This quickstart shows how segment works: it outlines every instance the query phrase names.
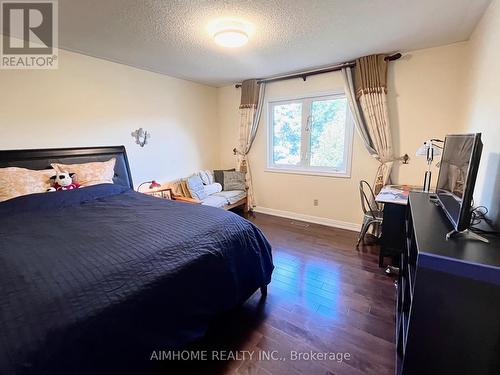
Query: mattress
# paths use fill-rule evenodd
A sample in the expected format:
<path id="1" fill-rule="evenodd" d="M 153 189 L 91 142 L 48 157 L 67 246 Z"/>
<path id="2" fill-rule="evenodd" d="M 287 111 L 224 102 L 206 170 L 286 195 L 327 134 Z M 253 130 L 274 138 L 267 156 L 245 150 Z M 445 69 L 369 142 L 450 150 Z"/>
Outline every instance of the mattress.
<path id="1" fill-rule="evenodd" d="M 219 314 L 233 308 L 248 298 L 256 289 L 269 283 L 273 268 L 271 247 L 261 231 L 251 223 L 233 213 L 215 208 L 161 199 L 138 193 L 124 187 L 108 184 L 69 191 L 29 195 L 0 203 L 0 374 L 67 374 L 110 373 L 147 367 L 152 350 L 178 349 L 204 335 L 211 320 Z"/>

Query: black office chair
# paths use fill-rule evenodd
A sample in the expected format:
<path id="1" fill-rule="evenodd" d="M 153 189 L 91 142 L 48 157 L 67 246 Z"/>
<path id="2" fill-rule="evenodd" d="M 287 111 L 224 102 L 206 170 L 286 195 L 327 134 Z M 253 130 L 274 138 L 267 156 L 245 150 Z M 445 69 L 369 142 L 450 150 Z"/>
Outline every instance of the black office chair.
<path id="1" fill-rule="evenodd" d="M 361 201 L 361 206 L 364 214 L 362 227 L 360 233 L 357 243 L 357 248 L 362 241 L 364 244 L 364 238 L 370 226 L 374 224 L 376 232 L 379 232 L 382 223 L 383 217 L 383 212 L 381 206 L 379 206 L 375 199 L 375 195 L 369 183 L 363 180 L 361 180 L 359 184 L 359 189 Z"/>

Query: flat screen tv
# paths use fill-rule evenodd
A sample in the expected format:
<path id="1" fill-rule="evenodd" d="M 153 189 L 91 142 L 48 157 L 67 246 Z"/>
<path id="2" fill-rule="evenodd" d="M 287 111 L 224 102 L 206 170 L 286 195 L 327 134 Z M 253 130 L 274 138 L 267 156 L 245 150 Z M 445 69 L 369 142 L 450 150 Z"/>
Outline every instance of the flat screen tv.
<path id="1" fill-rule="evenodd" d="M 482 150 L 481 133 L 474 134 L 448 135 L 445 139 L 436 190 L 436 193 L 441 206 L 454 227 L 455 231 L 462 231 L 470 227 L 472 198 L 480 160 Z"/>

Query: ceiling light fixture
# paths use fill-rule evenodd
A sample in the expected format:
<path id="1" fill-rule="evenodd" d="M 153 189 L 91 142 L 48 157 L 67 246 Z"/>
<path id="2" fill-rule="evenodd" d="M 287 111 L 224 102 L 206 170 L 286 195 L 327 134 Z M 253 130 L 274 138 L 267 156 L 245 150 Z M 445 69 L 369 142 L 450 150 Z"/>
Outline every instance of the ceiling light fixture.
<path id="1" fill-rule="evenodd" d="M 213 37 L 216 43 L 224 47 L 231 48 L 235 48 L 240 47 L 244 45 L 248 42 L 248 34 L 241 30 L 235 29 L 227 29 L 216 32 Z"/>
<path id="2" fill-rule="evenodd" d="M 220 18 L 212 21 L 207 25 L 207 30 L 216 43 L 221 46 L 229 48 L 234 48 L 241 47 L 249 41 L 249 37 L 253 34 L 253 26 L 249 23 L 240 19 L 230 18 Z"/>

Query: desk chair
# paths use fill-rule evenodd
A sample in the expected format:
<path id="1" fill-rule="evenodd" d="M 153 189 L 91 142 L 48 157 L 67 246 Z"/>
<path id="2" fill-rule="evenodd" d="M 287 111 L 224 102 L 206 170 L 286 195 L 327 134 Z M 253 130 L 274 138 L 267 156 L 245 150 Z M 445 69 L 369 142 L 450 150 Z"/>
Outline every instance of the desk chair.
<path id="1" fill-rule="evenodd" d="M 382 209 L 375 200 L 375 195 L 371 187 L 367 181 L 361 180 L 359 184 L 359 189 L 361 201 L 361 206 L 364 214 L 362 227 L 358 238 L 357 245 L 357 248 L 362 241 L 364 244 L 364 238 L 369 228 L 372 224 L 376 226 L 377 231 L 382 223 L 383 219 L 383 213 Z"/>

